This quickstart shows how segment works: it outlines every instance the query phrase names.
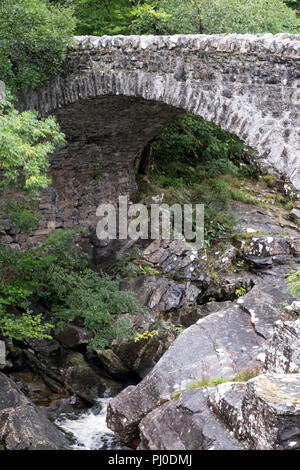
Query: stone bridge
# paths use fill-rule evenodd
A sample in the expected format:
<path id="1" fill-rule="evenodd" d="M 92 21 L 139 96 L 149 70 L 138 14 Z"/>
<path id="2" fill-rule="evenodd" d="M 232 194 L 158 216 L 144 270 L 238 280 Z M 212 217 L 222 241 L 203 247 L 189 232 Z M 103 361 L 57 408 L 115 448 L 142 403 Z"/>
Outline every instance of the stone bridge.
<path id="1" fill-rule="evenodd" d="M 51 172 L 53 183 L 41 205 L 45 217 L 37 236 L 41 236 L 56 227 L 67 228 L 94 222 L 97 205 L 101 202 L 114 200 L 118 194 L 132 193 L 135 188 L 135 164 L 149 141 L 160 133 L 166 125 L 183 112 L 189 111 L 235 134 L 256 150 L 259 161 L 285 177 L 296 189 L 300 190 L 300 35 L 206 35 L 83 37 L 75 37 L 76 46 L 70 50 L 61 75 L 50 81 L 40 90 L 27 93 L 20 108 L 35 109 L 42 115 L 55 114 L 68 140 L 68 146 L 51 157 Z"/>

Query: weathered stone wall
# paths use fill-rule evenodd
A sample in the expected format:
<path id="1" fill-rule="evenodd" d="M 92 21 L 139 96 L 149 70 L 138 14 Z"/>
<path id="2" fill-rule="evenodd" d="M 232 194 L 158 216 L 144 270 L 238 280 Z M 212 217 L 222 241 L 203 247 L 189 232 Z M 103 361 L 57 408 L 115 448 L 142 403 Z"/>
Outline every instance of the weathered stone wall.
<path id="1" fill-rule="evenodd" d="M 153 36 L 75 37 L 76 46 L 68 54 L 63 73 L 37 91 L 27 93 L 19 107 L 39 110 L 41 115 L 56 114 L 70 145 L 54 154 L 51 161 L 52 188 L 46 194 L 42 207 L 46 216 L 40 229 L 43 233 L 56 227 L 66 228 L 91 223 L 95 218 L 96 206 L 103 201 L 114 200 L 117 195 L 131 193 L 135 190 L 134 162 L 148 141 L 156 135 L 171 121 L 182 112 L 189 111 L 206 119 L 237 135 L 257 151 L 260 159 L 288 179 L 300 191 L 300 35 L 279 34 L 275 35 L 199 35 Z"/>

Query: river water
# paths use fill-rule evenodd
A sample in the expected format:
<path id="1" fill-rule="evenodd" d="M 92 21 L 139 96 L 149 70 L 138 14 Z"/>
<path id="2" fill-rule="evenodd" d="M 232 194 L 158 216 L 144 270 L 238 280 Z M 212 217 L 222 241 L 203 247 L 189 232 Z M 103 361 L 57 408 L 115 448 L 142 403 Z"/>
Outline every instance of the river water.
<path id="1" fill-rule="evenodd" d="M 111 398 L 101 398 L 95 406 L 88 410 L 81 413 L 70 413 L 60 415 L 54 423 L 74 438 L 74 444 L 72 445 L 72 449 L 77 450 L 124 450 L 128 449 L 116 440 L 112 431 L 106 427 L 106 417 L 107 407 Z"/>

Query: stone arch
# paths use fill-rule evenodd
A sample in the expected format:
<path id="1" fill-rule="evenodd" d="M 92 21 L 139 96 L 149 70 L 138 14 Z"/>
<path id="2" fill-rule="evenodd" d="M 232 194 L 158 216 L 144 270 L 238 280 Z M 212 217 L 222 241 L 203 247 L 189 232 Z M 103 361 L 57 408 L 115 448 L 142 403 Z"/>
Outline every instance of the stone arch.
<path id="1" fill-rule="evenodd" d="M 279 34 L 275 36 L 269 35 L 225 35 L 153 36 L 75 37 L 76 46 L 70 50 L 61 75 L 50 81 L 39 90 L 28 93 L 21 101 L 20 108 L 37 109 L 41 115 L 55 114 L 68 138 L 69 146 L 57 152 L 51 159 L 51 172 L 53 180 L 52 197 L 55 214 L 55 225 L 67 228 L 89 220 L 95 213 L 95 205 L 100 202 L 114 199 L 117 194 L 131 192 L 135 185 L 133 163 L 137 154 L 141 153 L 146 144 L 179 114 L 188 111 L 200 116 L 235 134 L 258 151 L 259 160 L 286 177 L 296 189 L 300 190 L 300 73 L 299 69 L 300 53 L 300 35 Z"/>

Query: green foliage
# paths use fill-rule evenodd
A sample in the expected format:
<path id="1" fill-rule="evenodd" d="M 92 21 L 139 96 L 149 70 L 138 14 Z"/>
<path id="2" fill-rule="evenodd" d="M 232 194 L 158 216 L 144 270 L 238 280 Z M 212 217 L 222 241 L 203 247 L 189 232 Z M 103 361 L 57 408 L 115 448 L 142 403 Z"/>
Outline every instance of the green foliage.
<path id="1" fill-rule="evenodd" d="M 257 367 L 258 368 L 252 368 L 254 369 L 248 368 L 243 370 L 234 377 L 233 381 L 236 382 L 246 382 L 259 375 L 262 373 L 261 369 Z"/>
<path id="2" fill-rule="evenodd" d="M 232 199 L 238 201 L 242 202 L 246 204 L 252 204 L 260 207 L 266 209 L 266 205 L 260 201 L 257 200 L 240 190 L 235 188 L 234 188 L 232 189 L 231 190 L 231 195 Z"/>
<path id="3" fill-rule="evenodd" d="M 263 33 L 270 32 L 274 34 L 281 32 L 286 32 L 295 33 L 299 32 L 299 23 L 294 12 L 289 8 L 285 4 L 282 0 L 213 0 L 209 1 L 201 0 L 161 0 L 156 2 L 149 1 L 150 6 L 148 10 L 145 9 L 143 15 L 139 15 L 135 20 L 133 24 L 133 29 L 145 34 L 169 34 L 188 34 L 203 33 L 207 34 L 226 33 Z M 152 10 L 164 16 L 167 20 L 162 22 L 159 15 L 156 17 Z M 148 13 L 148 22 L 145 14 Z"/>
<path id="4" fill-rule="evenodd" d="M 36 87 L 42 82 L 51 76 L 60 72 L 61 64 L 65 57 L 67 48 L 72 42 L 72 38 L 75 26 L 75 20 L 72 15 L 72 10 L 67 8 L 59 7 L 52 5 L 46 0 L 0 0 L 0 77 L 14 92 Z"/>
<path id="5" fill-rule="evenodd" d="M 175 325 L 172 323 L 163 322 L 162 327 L 164 330 L 168 330 L 172 332 L 177 336 L 181 334 L 185 329 L 185 327 L 181 325 Z"/>
<path id="6" fill-rule="evenodd" d="M 133 247 L 125 251 L 121 250 L 116 254 L 116 263 L 112 270 L 112 274 L 121 274 L 122 277 L 136 277 L 140 272 L 139 266 L 131 262 L 137 260 L 141 257 L 141 250 L 138 245 L 134 245 Z"/>
<path id="7" fill-rule="evenodd" d="M 222 377 L 209 379 L 204 379 L 198 380 L 189 384 L 186 389 L 175 392 L 172 394 L 172 399 L 177 400 L 185 390 L 195 389 L 206 387 L 213 387 L 224 383 L 231 382 L 246 382 L 257 376 L 262 373 L 260 368 L 255 368 L 253 369 L 249 368 L 243 370 L 239 373 L 231 380 L 227 378 Z"/>
<path id="8" fill-rule="evenodd" d="M 185 390 L 189 390 L 202 388 L 207 387 L 216 386 L 229 381 L 229 380 L 221 376 L 220 378 L 204 379 L 198 380 L 189 384 L 186 388 L 187 389 L 183 390 L 177 391 L 172 394 L 172 399 L 174 400 L 178 400 L 181 395 Z"/>
<path id="9" fill-rule="evenodd" d="M 299 24 L 292 9 L 299 9 L 299 0 L 238 0 L 214 0 L 208 1 L 200 0 L 75 0 L 52 0 L 52 3 L 66 7 L 73 5 L 77 19 L 76 33 L 80 35 L 90 34 L 94 35 L 135 34 L 185 34 L 204 33 L 208 34 L 219 33 L 240 33 L 289 32 L 293 33 L 299 31 Z"/>
<path id="10" fill-rule="evenodd" d="M 119 291 L 119 281 L 111 279 L 108 275 L 101 276 L 89 269 L 89 259 L 72 241 L 76 232 L 72 231 L 57 231 L 48 236 L 47 240 L 38 248 L 22 252 L 15 251 L 4 245 L 0 246 L 0 286 L 1 326 L 2 334 L 19 339 L 21 333 L 28 335 L 36 329 L 37 337 L 43 337 L 44 332 L 39 325 L 41 318 L 37 316 L 30 316 L 29 310 L 32 299 L 41 303 L 52 312 L 52 321 L 58 329 L 65 328 L 69 322 L 79 319 L 95 334 L 90 343 L 92 347 L 105 347 L 111 339 L 126 335 L 132 334 L 129 324 L 121 315 L 126 313 L 133 314 L 144 313 L 145 309 L 138 305 L 135 294 L 127 291 Z M 25 312 L 27 322 L 26 327 L 14 329 L 11 310 Z M 22 316 L 14 314 L 17 326 Z M 50 328 L 47 323 L 44 328 Z"/>
<path id="11" fill-rule="evenodd" d="M 151 178 L 154 184 L 162 189 L 165 195 L 165 201 L 170 204 L 177 203 L 203 203 L 205 207 L 205 243 L 208 247 L 216 240 L 223 237 L 232 227 L 234 221 L 229 212 L 229 204 L 232 193 L 229 180 L 225 175 L 239 175 L 238 161 L 242 158 L 245 149 L 244 145 L 239 139 L 216 126 L 190 114 L 186 114 L 177 119 L 174 123 L 167 127 L 160 137 L 153 144 L 154 172 Z"/>
<path id="12" fill-rule="evenodd" d="M 44 119 L 38 119 L 37 113 L 30 111 L 26 111 L 20 114 L 11 104 L 5 108 L 0 106 L 0 168 L 1 170 L 0 191 L 9 186 L 32 192 L 35 192 L 48 186 L 50 182 L 47 172 L 49 165 L 48 156 L 56 148 L 65 144 L 64 136 L 61 132 L 55 118 L 51 117 Z"/>
<path id="13" fill-rule="evenodd" d="M 247 290 L 243 287 L 240 288 L 235 290 L 235 294 L 237 298 L 238 298 L 246 294 L 247 292 Z"/>
<path id="14" fill-rule="evenodd" d="M 276 186 L 277 180 L 277 178 L 273 175 L 264 175 L 263 178 L 264 181 L 269 188 L 272 189 Z"/>
<path id="15" fill-rule="evenodd" d="M 100 36 L 105 35 L 129 34 L 130 30 L 130 25 L 132 20 L 132 16 L 131 12 L 133 4 L 130 0 L 74 0 L 70 3 L 73 5 L 77 19 L 77 23 L 76 34 L 81 35 L 96 35 Z"/>
<path id="16" fill-rule="evenodd" d="M 156 336 L 160 333 L 159 332 L 158 330 L 154 330 L 150 331 L 146 330 L 142 333 L 137 333 L 134 338 L 134 342 L 138 342 L 145 339 L 145 340 L 149 340 L 150 339 L 154 336 Z"/>
<path id="17" fill-rule="evenodd" d="M 104 275 L 100 276 L 88 269 L 78 275 L 73 275 L 68 279 L 71 281 L 70 290 L 64 296 L 63 305 L 57 304 L 54 308 L 55 318 L 59 329 L 65 328 L 69 322 L 73 321 L 78 318 L 82 318 L 84 322 L 84 326 L 95 334 L 90 343 L 91 347 L 98 348 L 104 348 L 111 339 L 132 335 L 130 325 L 119 315 L 127 313 L 134 314 L 143 313 L 143 309 L 137 304 L 135 295 L 131 292 L 119 290 L 119 282 L 111 279 L 108 275 Z"/>
<path id="18" fill-rule="evenodd" d="M 0 305 L 0 331 L 3 337 L 7 337 L 8 339 L 13 340 L 11 339 L 21 340 L 25 337 L 39 339 L 51 339 L 51 336 L 47 333 L 55 326 L 51 323 L 45 322 L 42 321 L 42 316 L 41 314 L 33 316 L 31 311 L 27 310 L 23 313 L 17 316 L 11 313 L 4 313 L 2 305 Z"/>
<path id="19" fill-rule="evenodd" d="M 235 263 L 234 263 L 238 270 L 242 270 L 241 271 L 246 269 L 247 265 L 246 261 L 243 259 L 238 259 L 240 260 L 236 260 Z"/>
<path id="20" fill-rule="evenodd" d="M 283 301 L 281 302 L 280 303 L 278 309 L 280 312 L 284 312 L 286 306 L 287 307 L 289 305 L 288 301 Z"/>
<path id="21" fill-rule="evenodd" d="M 21 232 L 27 234 L 31 233 L 33 229 L 37 227 L 42 217 L 39 213 L 34 211 L 28 204 L 20 204 L 13 201 L 9 201 L 6 206 L 5 211 L 10 217 L 10 220 L 13 226 Z"/>
<path id="22" fill-rule="evenodd" d="M 167 163 L 171 166 L 170 170 L 173 170 L 172 165 L 176 167 L 176 161 L 182 161 L 184 158 L 185 164 L 198 162 L 202 164 L 204 162 L 210 162 L 210 175 L 213 176 L 227 172 L 237 173 L 237 170 L 232 162 L 240 159 L 245 149 L 244 144 L 237 138 L 213 124 L 189 113 L 187 113 L 177 119 L 174 123 L 167 127 L 160 137 L 153 145 L 157 161 L 157 165 Z M 188 182 L 190 178 L 190 172 L 194 171 L 193 167 L 187 167 L 187 173 L 184 180 Z M 173 178 L 177 174 L 172 174 Z"/>
<path id="23" fill-rule="evenodd" d="M 167 13 L 163 11 L 157 11 L 152 4 L 146 3 L 145 5 L 140 5 L 133 9 L 131 13 L 133 17 L 131 28 L 131 32 L 134 34 L 172 34 L 169 28 L 169 23 L 172 15 Z"/>
<path id="24" fill-rule="evenodd" d="M 140 273 L 146 276 L 153 276 L 159 274 L 159 271 L 155 269 L 154 269 L 150 266 L 146 265 L 146 266 L 139 265 Z"/>
<path id="25" fill-rule="evenodd" d="M 289 291 L 298 297 L 300 297 L 300 269 L 297 270 L 297 271 L 287 276 L 287 280 Z"/>
<path id="26" fill-rule="evenodd" d="M 300 0 L 283 0 L 286 5 L 296 12 L 296 15 L 299 16 L 300 14 Z"/>

